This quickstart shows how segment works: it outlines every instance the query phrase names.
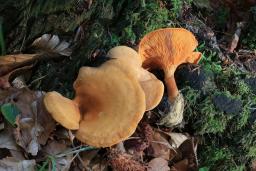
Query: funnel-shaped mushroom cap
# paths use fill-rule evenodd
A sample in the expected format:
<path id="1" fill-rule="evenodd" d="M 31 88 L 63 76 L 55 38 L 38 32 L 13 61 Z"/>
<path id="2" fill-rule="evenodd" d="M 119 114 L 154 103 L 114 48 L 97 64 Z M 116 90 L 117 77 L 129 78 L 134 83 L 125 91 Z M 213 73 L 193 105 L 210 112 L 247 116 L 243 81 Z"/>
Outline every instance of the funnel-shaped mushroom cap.
<path id="1" fill-rule="evenodd" d="M 137 77 L 140 84 L 144 91 L 146 99 L 146 109 L 147 111 L 152 109 L 156 107 L 160 102 L 162 98 L 164 91 L 164 86 L 162 82 L 156 78 L 153 74 L 146 70 L 141 67 L 142 65 L 142 61 L 137 52 L 131 48 L 124 46 L 118 46 L 114 48 L 113 48 L 108 52 L 107 56 L 108 56 L 113 59 L 109 61 L 106 63 L 111 65 L 115 65 L 128 74 L 132 75 Z"/>
<path id="2" fill-rule="evenodd" d="M 133 134 L 140 120 L 141 120 L 145 110 L 145 96 L 143 91 L 139 84 L 134 77 L 131 77 L 117 67 L 105 65 L 107 64 L 104 64 L 98 68 L 84 67 L 80 69 L 78 77 L 74 84 L 76 92 L 76 98 L 74 99 L 79 105 L 82 116 L 79 129 L 76 134 L 76 137 L 81 141 L 89 145 L 97 147 L 108 147 L 118 143 L 126 139 Z"/>
<path id="3" fill-rule="evenodd" d="M 70 129 L 75 130 L 79 128 L 80 114 L 77 104 L 75 103 L 71 100 L 62 96 L 62 95 L 56 92 L 47 92 L 44 98 L 44 104 L 47 110 L 52 116 L 56 121 L 66 128 Z"/>
<path id="4" fill-rule="evenodd" d="M 143 61 L 143 68 L 162 68 L 167 75 L 172 75 L 176 69 L 179 64 L 186 63 L 198 63 L 201 57 L 201 53 L 197 52 L 193 52 L 197 46 L 198 43 L 194 35 L 189 31 L 185 29 L 181 28 L 167 28 L 163 29 L 160 29 L 147 34 L 148 35 L 144 36 L 139 45 L 139 53 Z"/>

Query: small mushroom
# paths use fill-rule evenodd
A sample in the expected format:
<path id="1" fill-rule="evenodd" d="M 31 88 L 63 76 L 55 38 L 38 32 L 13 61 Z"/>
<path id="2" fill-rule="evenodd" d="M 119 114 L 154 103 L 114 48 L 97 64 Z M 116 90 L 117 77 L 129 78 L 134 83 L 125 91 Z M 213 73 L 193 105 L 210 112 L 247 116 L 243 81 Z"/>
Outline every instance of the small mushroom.
<path id="1" fill-rule="evenodd" d="M 136 76 L 141 86 L 144 91 L 146 100 L 146 111 L 151 110 L 157 106 L 160 102 L 162 98 L 164 91 L 164 86 L 162 82 L 156 78 L 153 74 L 146 70 L 142 68 L 142 61 L 140 57 L 136 51 L 126 46 L 119 46 L 112 48 L 107 54 L 108 57 L 113 58 L 106 63 L 109 65 L 115 65 L 128 74 L 135 76 Z"/>
<path id="2" fill-rule="evenodd" d="M 139 122 L 142 118 L 145 111 L 145 95 L 136 78 L 128 75 L 117 67 L 106 65 L 108 64 L 104 64 L 98 68 L 84 67 L 81 68 L 77 79 L 74 83 L 74 87 L 76 91 L 76 96 L 74 100 L 79 106 L 82 117 L 79 130 L 77 131 L 76 136 L 79 140 L 95 147 L 108 147 L 118 143 L 126 139 L 133 134 Z"/>
<path id="3" fill-rule="evenodd" d="M 139 54 L 143 61 L 143 67 L 147 69 L 152 69 L 157 68 L 163 70 L 165 75 L 165 81 L 167 88 L 168 98 L 171 105 L 170 111 L 160 122 L 160 124 L 164 124 L 166 126 L 172 126 L 176 125 L 181 122 L 183 118 L 184 102 L 183 96 L 179 92 L 175 81 L 174 74 L 175 71 L 180 64 L 187 63 L 192 63 L 197 64 L 201 57 L 201 52 L 193 52 L 197 46 L 198 43 L 194 35 L 189 31 L 185 29 L 181 28 L 165 28 L 153 31 L 144 36 L 139 45 Z"/>

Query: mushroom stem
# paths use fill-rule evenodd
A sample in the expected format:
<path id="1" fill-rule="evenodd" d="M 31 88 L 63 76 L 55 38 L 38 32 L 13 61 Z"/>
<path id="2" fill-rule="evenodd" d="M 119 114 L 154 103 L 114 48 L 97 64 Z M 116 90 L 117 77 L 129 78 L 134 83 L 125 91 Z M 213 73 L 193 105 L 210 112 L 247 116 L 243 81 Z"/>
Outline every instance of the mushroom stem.
<path id="1" fill-rule="evenodd" d="M 178 95 L 179 91 L 178 93 L 178 90 L 174 76 L 175 75 L 171 75 L 170 77 L 165 78 L 165 82 L 167 87 L 168 97 L 169 101 L 172 103 L 173 103 Z"/>

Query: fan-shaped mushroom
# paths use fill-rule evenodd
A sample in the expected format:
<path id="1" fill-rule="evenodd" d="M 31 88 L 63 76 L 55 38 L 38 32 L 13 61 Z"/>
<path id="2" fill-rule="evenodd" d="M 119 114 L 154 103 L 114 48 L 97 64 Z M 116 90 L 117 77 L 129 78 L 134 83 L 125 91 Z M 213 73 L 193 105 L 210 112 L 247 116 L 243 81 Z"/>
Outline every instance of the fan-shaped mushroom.
<path id="1" fill-rule="evenodd" d="M 185 29 L 181 28 L 166 28 L 154 31 L 144 36 L 139 45 L 139 53 L 143 61 L 143 67 L 147 69 L 149 68 L 152 69 L 157 68 L 163 70 L 165 75 L 165 81 L 167 88 L 168 94 L 168 98 L 172 106 L 171 112 L 164 118 L 162 119 L 161 123 L 167 126 L 172 126 L 177 124 L 181 122 L 183 117 L 184 101 L 181 94 L 180 95 L 175 81 L 174 74 L 175 71 L 178 66 L 183 63 L 198 63 L 201 57 L 201 52 L 193 52 L 198 44 L 197 40 L 191 32 Z"/>
<path id="2" fill-rule="evenodd" d="M 87 67 L 82 67 L 74 84 L 74 88 L 76 92 L 76 96 L 74 100 L 70 100 L 53 92 L 47 93 L 47 94 L 44 100 L 47 110 L 51 113 L 55 120 L 59 122 L 65 127 L 77 129 L 77 125 L 78 121 L 75 116 L 79 113 L 81 117 L 78 130 L 76 133 L 76 137 L 81 141 L 89 145 L 97 147 L 108 147 L 126 139 L 128 137 L 134 132 L 145 111 L 145 95 L 135 76 L 128 75 L 117 67 L 104 64 L 97 68 Z M 74 127 L 69 125 L 70 122 L 74 123 Z"/>
<path id="3" fill-rule="evenodd" d="M 113 58 L 107 62 L 107 64 L 114 65 L 118 66 L 119 68 L 128 74 L 135 75 L 140 83 L 140 84 L 144 91 L 146 99 L 146 109 L 147 111 L 152 109 L 156 107 L 160 102 L 162 98 L 164 90 L 164 86 L 162 82 L 156 78 L 153 74 L 142 68 L 142 61 L 137 52 L 131 48 L 130 48 L 126 46 L 119 46 L 112 48 L 107 54 L 108 57 Z"/>
<path id="4" fill-rule="evenodd" d="M 74 88 L 76 89 L 76 98 L 73 100 L 79 104 L 80 111 L 83 117 L 80 123 L 80 127 L 76 134 L 76 137 L 83 142 L 87 143 L 87 144 L 99 147 L 107 147 L 124 140 L 134 133 L 135 130 L 145 111 L 145 96 L 143 91 L 135 77 L 131 77 L 116 67 L 109 66 L 105 64 L 98 68 L 84 67 L 80 69 L 78 77 L 74 84 Z"/>

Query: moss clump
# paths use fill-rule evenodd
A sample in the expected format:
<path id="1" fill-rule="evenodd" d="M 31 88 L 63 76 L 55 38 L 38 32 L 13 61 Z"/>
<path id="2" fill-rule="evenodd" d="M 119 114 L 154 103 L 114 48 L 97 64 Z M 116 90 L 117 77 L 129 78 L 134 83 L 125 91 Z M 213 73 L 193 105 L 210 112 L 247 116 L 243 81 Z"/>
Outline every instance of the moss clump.
<path id="1" fill-rule="evenodd" d="M 244 80 L 248 77 L 251 77 L 249 73 L 242 72 L 233 66 L 223 66 L 214 60 L 217 57 L 208 51 L 205 51 L 205 57 L 201 60 L 202 66 L 206 66 L 206 70 L 211 70 L 214 74 L 214 80 L 216 87 L 208 89 L 204 94 L 202 90 L 195 90 L 190 87 L 186 87 L 182 90 L 187 102 L 185 113 L 184 115 L 188 125 L 188 129 L 192 129 L 195 134 L 202 137 L 202 144 L 199 149 L 199 156 L 200 164 L 207 167 L 211 170 L 243 170 L 250 165 L 252 160 L 256 159 L 256 136 L 255 121 L 253 124 L 249 121 L 252 114 L 252 109 L 255 104 L 256 106 L 256 96 L 249 87 Z M 232 100 L 239 101 L 242 105 L 242 110 L 237 114 L 227 113 L 217 108 L 213 100 L 218 94 Z M 207 58 L 208 54 L 211 59 Z"/>
<path id="2" fill-rule="evenodd" d="M 109 36 L 107 44 L 113 46 L 120 44 L 128 44 L 133 45 L 140 40 L 142 36 L 149 32 L 159 28 L 166 27 L 172 19 L 170 16 L 170 12 L 165 6 L 160 4 L 160 1 L 148 0 L 150 1 L 142 1 L 139 3 L 134 3 L 124 2 L 124 7 L 122 13 L 119 18 L 114 21 L 113 26 L 109 30 Z M 117 7 L 116 12 L 119 12 Z"/>

